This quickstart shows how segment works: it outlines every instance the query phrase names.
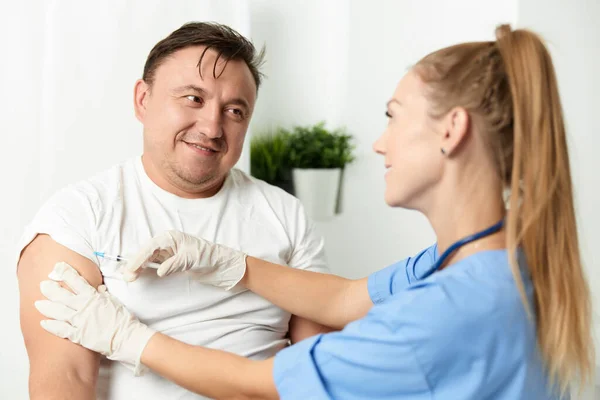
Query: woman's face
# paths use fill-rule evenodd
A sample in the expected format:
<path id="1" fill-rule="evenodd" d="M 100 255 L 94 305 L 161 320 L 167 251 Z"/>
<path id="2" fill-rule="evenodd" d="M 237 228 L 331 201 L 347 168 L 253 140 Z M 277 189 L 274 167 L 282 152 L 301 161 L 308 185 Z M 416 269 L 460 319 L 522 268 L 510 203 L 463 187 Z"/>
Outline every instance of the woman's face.
<path id="1" fill-rule="evenodd" d="M 409 71 L 399 83 L 392 98 L 388 103 L 386 114 L 389 120 L 387 128 L 373 146 L 376 152 L 383 155 L 386 169 L 385 178 L 386 182 L 385 199 L 387 205 L 421 210 L 428 206 L 427 202 L 432 198 L 430 195 L 436 184 L 441 179 L 444 156 L 441 152 L 441 136 L 439 123 L 428 115 L 429 104 L 424 94 L 424 84 L 414 71 Z"/>

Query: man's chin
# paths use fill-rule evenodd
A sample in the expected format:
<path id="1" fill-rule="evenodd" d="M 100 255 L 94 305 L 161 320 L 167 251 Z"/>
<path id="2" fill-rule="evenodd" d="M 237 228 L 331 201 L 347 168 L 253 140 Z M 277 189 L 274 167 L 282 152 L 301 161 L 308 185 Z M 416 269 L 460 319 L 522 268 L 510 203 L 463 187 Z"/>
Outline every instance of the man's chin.
<path id="1" fill-rule="evenodd" d="M 176 175 L 179 180 L 189 185 L 197 186 L 208 185 L 212 183 L 218 184 L 225 177 L 228 170 L 224 169 L 217 160 L 212 160 L 215 162 L 200 162 L 196 159 L 190 159 L 187 157 L 178 157 L 177 161 L 169 163 L 171 171 Z"/>
<path id="2" fill-rule="evenodd" d="M 188 170 L 186 171 L 177 171 L 177 175 L 178 175 L 180 179 L 192 185 L 198 186 L 205 185 L 209 185 L 213 182 L 216 183 L 224 178 L 224 174 L 218 172 L 213 170 Z"/>

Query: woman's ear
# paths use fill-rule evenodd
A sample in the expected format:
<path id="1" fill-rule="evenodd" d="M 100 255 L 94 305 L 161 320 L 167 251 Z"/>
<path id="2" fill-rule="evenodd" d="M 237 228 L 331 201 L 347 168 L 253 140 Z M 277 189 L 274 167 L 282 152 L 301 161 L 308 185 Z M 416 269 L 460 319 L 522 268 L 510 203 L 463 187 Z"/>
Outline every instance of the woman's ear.
<path id="1" fill-rule="evenodd" d="M 459 148 L 466 138 L 469 132 L 470 122 L 470 118 L 467 110 L 461 107 L 454 107 L 447 115 L 444 119 L 443 125 L 444 133 L 441 142 L 441 153 L 449 156 Z"/>
<path id="2" fill-rule="evenodd" d="M 143 79 L 138 79 L 135 84 L 134 89 L 134 105 L 135 115 L 138 120 L 143 123 L 146 113 L 146 108 L 147 98 L 149 95 L 150 87 Z"/>

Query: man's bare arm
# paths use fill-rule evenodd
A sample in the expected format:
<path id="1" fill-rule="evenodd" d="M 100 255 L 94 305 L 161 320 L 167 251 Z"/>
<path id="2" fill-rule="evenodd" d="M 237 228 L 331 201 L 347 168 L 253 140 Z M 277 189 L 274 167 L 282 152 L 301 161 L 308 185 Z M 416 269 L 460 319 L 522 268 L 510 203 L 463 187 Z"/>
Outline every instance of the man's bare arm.
<path id="1" fill-rule="evenodd" d="M 76 399 L 80 400 L 95 399 L 95 388 L 99 366 L 99 355 L 67 340 L 58 338 L 42 329 L 39 322 L 44 318 L 34 307 L 34 302 L 44 298 L 40 291 L 40 282 L 47 279 L 56 262 L 65 261 L 74 267 L 91 284 L 96 287 L 102 283 L 102 277 L 96 265 L 88 259 L 57 243 L 46 235 L 38 235 L 23 251 L 18 268 L 18 275 L 20 294 L 20 311 L 21 327 L 30 363 L 29 390 L 31 400 L 42 399 L 49 400 L 58 399 L 65 400 Z"/>
<path id="2" fill-rule="evenodd" d="M 291 343 L 294 344 L 300 341 L 318 334 L 323 333 L 327 333 L 336 330 L 325 326 L 307 319 L 294 315 L 292 315 L 289 324 L 289 335 Z"/>

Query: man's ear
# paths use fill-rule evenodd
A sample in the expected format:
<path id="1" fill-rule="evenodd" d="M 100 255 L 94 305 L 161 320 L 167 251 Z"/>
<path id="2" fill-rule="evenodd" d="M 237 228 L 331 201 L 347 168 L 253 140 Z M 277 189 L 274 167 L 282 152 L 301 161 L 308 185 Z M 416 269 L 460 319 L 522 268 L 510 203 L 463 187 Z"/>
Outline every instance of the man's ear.
<path id="1" fill-rule="evenodd" d="M 449 156 L 460 147 L 461 143 L 463 143 L 469 133 L 470 123 L 470 117 L 467 110 L 461 107 L 455 107 L 448 113 L 444 119 L 444 133 L 441 140 L 441 148 L 443 153 Z"/>
<path id="2" fill-rule="evenodd" d="M 138 120 L 143 123 L 146 113 L 146 107 L 147 99 L 150 94 L 150 87 L 143 79 L 138 79 L 135 84 L 134 89 L 134 105 L 135 115 Z"/>

